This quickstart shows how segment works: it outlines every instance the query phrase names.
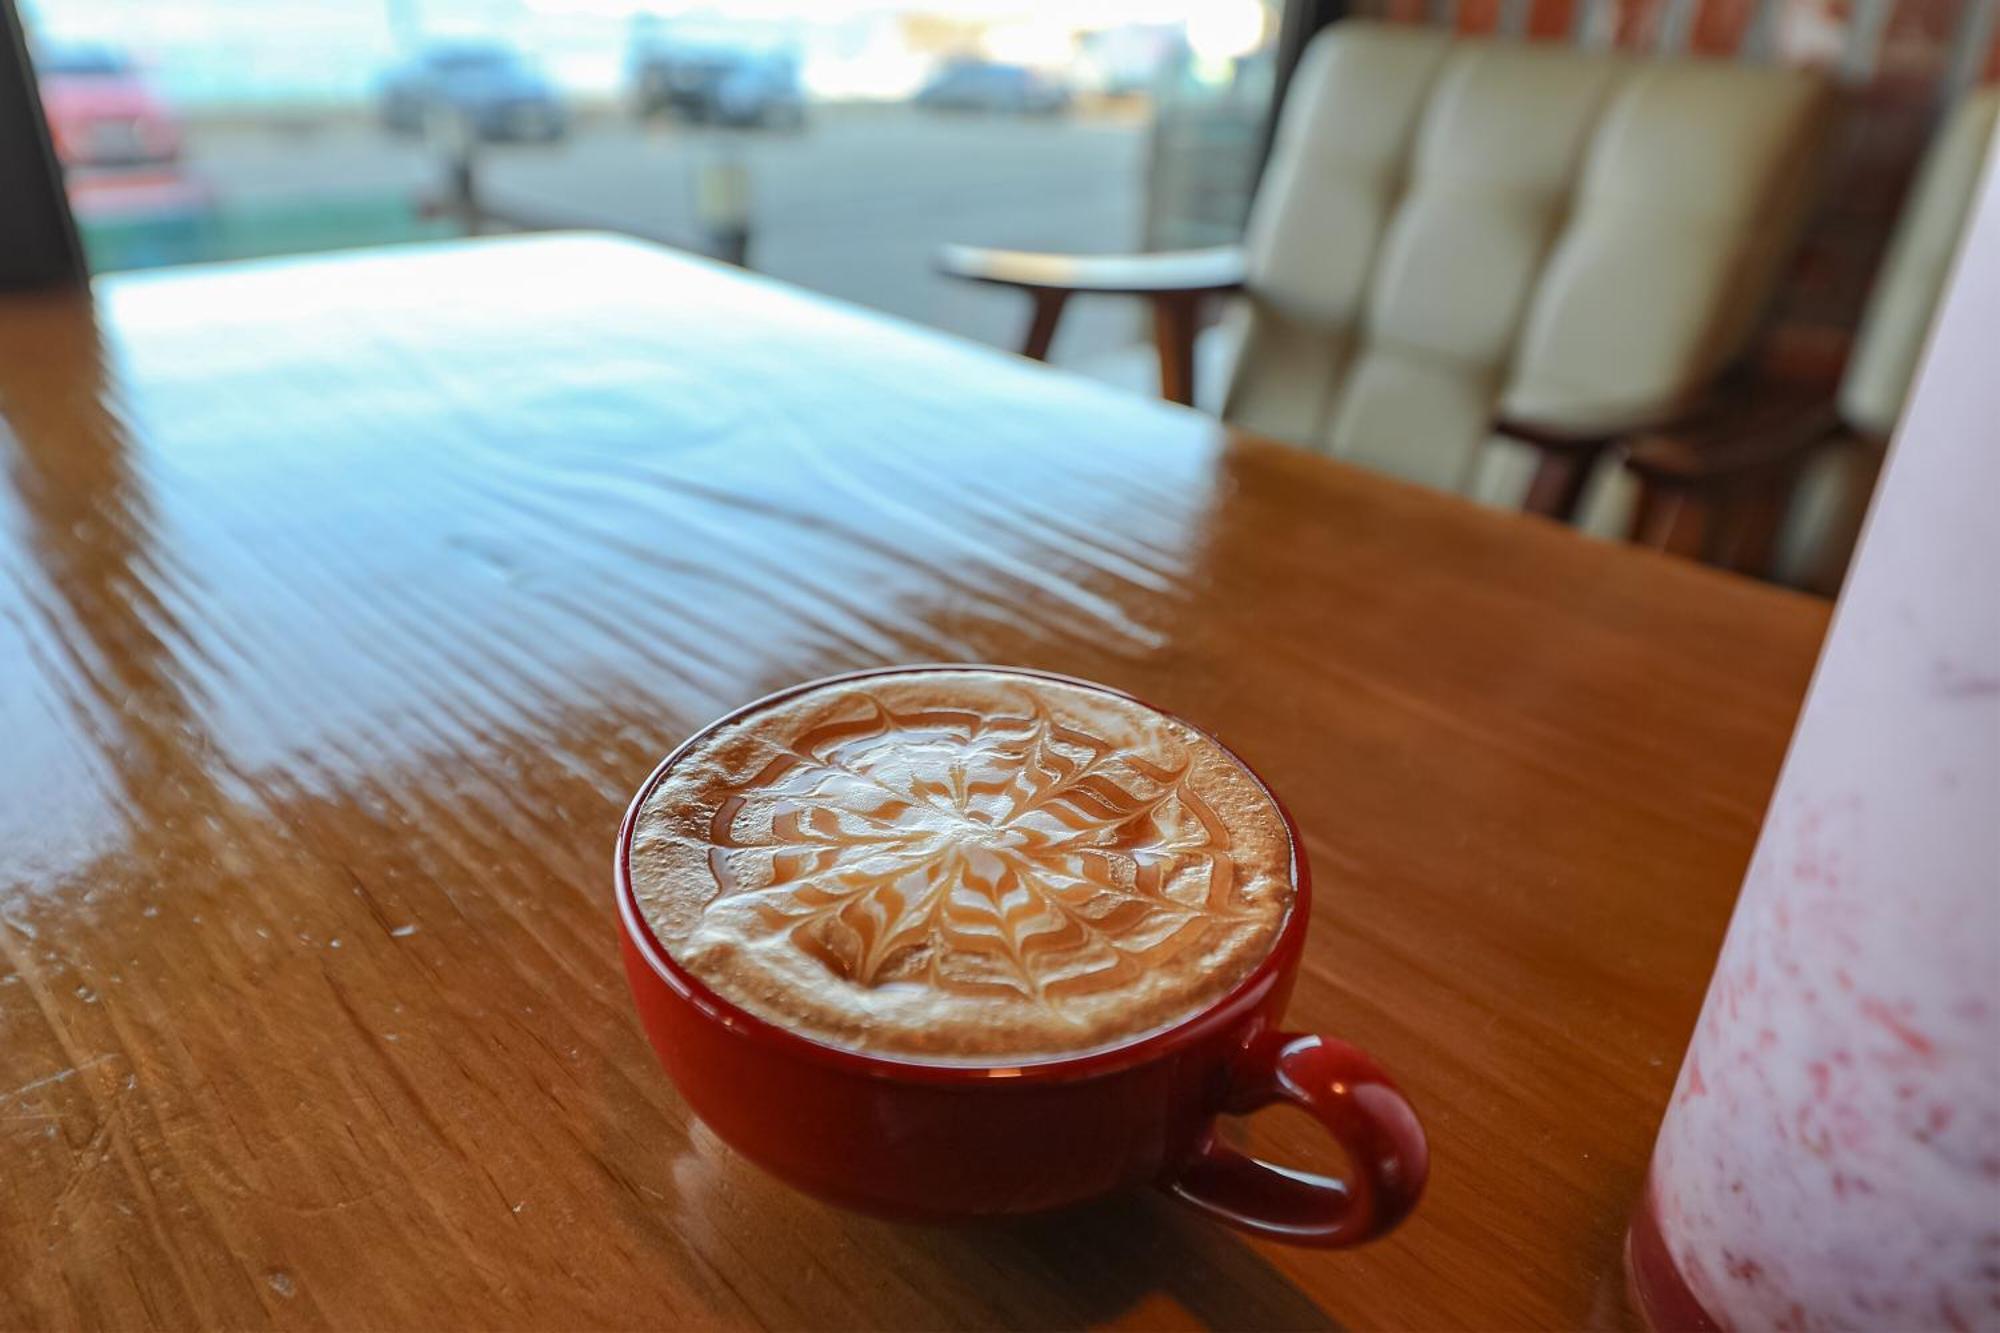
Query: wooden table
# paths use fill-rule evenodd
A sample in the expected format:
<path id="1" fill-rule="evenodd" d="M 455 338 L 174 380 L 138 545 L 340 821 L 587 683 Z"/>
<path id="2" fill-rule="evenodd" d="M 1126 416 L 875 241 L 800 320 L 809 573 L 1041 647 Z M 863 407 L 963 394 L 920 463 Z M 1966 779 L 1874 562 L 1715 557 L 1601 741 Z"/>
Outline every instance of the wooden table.
<path id="1" fill-rule="evenodd" d="M 626 242 L 561 237 L 109 280 L 96 297 L 7 298 L 0 318 L 0 1326 L 495 1326 L 1618 1325 L 1621 1230 L 1827 615 L 1821 604 L 1398 485 L 1002 356 Z M 663 751 L 711 715 L 789 681 L 870 664 L 935 658 L 1022 662 L 1124 685 L 1217 730 L 1262 770 L 1298 813 L 1322 890 L 1293 1018 L 1363 1043 L 1400 1075 L 1433 1136 L 1431 1195 L 1393 1239 L 1349 1254 L 1254 1243 L 1148 1193 L 1050 1219 L 947 1232 L 844 1215 L 763 1178 L 690 1118 L 638 1030 L 616 957 L 609 856 L 621 807 Z M 1272 1112 L 1248 1136 L 1267 1155 L 1325 1160 L 1304 1120 Z"/>

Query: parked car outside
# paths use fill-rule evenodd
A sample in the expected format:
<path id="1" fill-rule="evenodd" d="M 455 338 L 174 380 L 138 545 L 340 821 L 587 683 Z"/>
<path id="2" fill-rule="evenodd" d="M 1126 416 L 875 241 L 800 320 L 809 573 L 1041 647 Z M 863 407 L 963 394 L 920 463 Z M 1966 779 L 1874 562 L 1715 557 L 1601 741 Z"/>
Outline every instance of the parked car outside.
<path id="1" fill-rule="evenodd" d="M 499 43 L 457 43 L 431 47 L 386 76 L 381 86 L 381 116 L 385 127 L 396 133 L 419 134 L 429 132 L 442 121 L 457 119 L 482 140 L 553 141 L 561 139 L 569 128 L 566 108 L 549 80 L 519 53 Z"/>
<path id="2" fill-rule="evenodd" d="M 1048 71 L 1025 66 L 969 58 L 950 61 L 917 95 L 914 102 L 924 109 L 1027 115 L 1059 113 L 1070 106 L 1071 92 L 1059 77 Z"/>
<path id="3" fill-rule="evenodd" d="M 177 161 L 182 151 L 182 128 L 172 111 L 147 83 L 130 57 L 108 46 L 75 46 L 38 49 L 35 61 L 45 116 L 59 160 L 67 169 L 110 169 L 163 166 Z"/>
<path id="4" fill-rule="evenodd" d="M 641 119 L 664 113 L 692 122 L 742 126 L 801 128 L 807 118 L 798 58 L 790 51 L 740 45 L 663 42 L 638 49 L 632 60 L 633 93 Z"/>

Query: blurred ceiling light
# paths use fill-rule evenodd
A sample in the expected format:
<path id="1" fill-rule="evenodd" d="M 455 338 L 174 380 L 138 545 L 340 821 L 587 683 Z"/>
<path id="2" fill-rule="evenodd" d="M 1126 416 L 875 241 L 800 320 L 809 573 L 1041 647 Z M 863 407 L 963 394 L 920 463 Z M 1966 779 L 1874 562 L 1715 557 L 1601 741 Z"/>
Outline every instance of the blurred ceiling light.
<path id="1" fill-rule="evenodd" d="M 1232 61 L 1253 53 L 1263 44 L 1267 12 L 1260 0 L 1210 0 L 1207 4 L 1196 7 L 1186 20 L 1186 36 L 1191 52 L 1203 64 Z"/>

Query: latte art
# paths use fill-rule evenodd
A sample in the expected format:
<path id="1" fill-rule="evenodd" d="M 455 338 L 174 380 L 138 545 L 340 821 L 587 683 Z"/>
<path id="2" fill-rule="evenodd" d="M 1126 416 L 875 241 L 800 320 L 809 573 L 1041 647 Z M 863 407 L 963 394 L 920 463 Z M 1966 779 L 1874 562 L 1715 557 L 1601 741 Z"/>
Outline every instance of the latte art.
<path id="1" fill-rule="evenodd" d="M 1000 992 L 1045 1000 L 1114 986 L 1245 918 L 1235 891 L 1229 832 L 1188 785 L 1185 759 L 1168 769 L 1111 750 L 1103 740 L 1055 721 L 1039 704 L 1020 717 L 941 711 L 898 714 L 873 695 L 860 694 L 868 715 L 811 729 L 724 799 L 710 825 L 711 864 L 720 892 L 708 911 L 744 902 L 760 924 L 818 958 L 836 976 L 868 987 L 906 979 L 954 993 Z M 769 854 L 769 873 L 748 890 L 731 865 L 736 850 Z"/>
<path id="2" fill-rule="evenodd" d="M 822 686 L 725 725 L 697 740 L 646 799 L 634 843 L 634 886 L 655 933 L 682 966 L 749 1011 L 833 1043 L 892 1053 L 984 1060 L 1064 1054 L 1124 1039 L 1182 1018 L 1235 983 L 1268 951 L 1292 899 L 1289 840 L 1272 801 L 1228 753 L 1193 729 L 1119 696 L 1029 676 L 970 670 L 895 673 Z"/>

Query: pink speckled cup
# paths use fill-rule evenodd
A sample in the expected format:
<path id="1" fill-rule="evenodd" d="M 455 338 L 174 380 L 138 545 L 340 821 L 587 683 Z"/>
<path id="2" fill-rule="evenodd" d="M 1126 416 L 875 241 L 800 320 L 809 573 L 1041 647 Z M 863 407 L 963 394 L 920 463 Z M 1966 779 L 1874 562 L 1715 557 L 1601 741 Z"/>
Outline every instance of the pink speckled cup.
<path id="1" fill-rule="evenodd" d="M 2000 171 L 1996 173 L 1945 312 L 1809 694 L 1658 1143 L 1627 1256 L 1635 1296 L 1656 1328 L 2000 1328 L 2000 520 L 1993 505 L 2000 494 L 2000 386 L 1991 353 L 2000 318 Z"/>

